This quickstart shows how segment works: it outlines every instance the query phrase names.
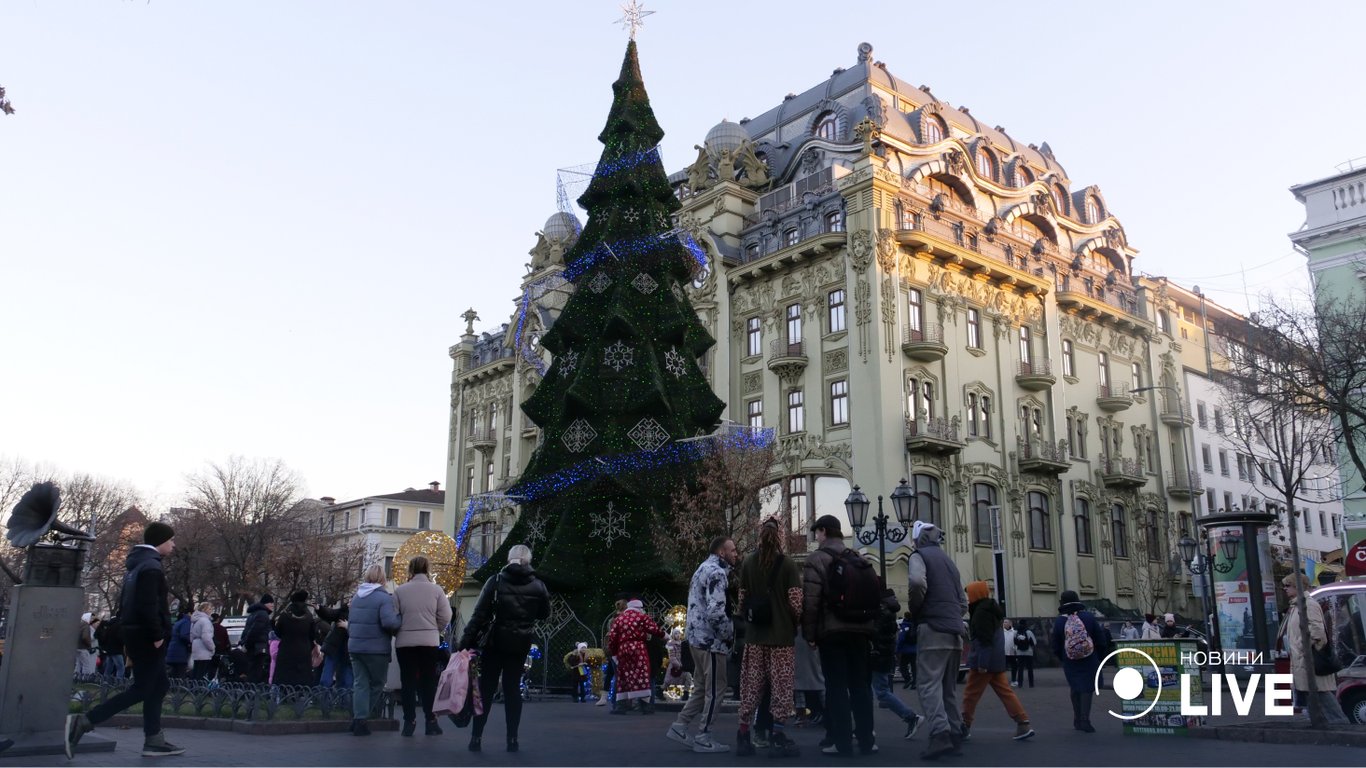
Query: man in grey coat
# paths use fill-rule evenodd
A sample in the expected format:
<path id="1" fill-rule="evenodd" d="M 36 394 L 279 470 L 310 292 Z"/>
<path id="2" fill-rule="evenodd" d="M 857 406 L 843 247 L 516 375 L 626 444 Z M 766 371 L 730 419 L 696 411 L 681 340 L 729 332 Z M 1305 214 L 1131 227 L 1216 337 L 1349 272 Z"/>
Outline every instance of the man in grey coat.
<path id="1" fill-rule="evenodd" d="M 952 559 L 941 548 L 941 531 L 932 524 L 917 520 L 911 530 L 916 549 L 909 559 L 908 604 L 917 628 L 917 683 L 923 715 L 930 728 L 929 744 L 920 757 L 931 760 L 957 752 L 962 738 L 962 722 L 957 702 L 956 681 L 966 627 L 963 617 L 968 607 L 959 572 Z"/>

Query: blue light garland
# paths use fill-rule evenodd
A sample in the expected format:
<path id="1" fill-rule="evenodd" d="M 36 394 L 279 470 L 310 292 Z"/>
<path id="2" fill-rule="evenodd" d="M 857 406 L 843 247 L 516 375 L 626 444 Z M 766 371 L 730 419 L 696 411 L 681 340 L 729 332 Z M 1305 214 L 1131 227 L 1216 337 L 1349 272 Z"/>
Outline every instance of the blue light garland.
<path id="1" fill-rule="evenodd" d="M 600 162 L 595 169 L 593 175 L 594 179 L 605 177 L 634 168 L 639 165 L 649 163 L 662 163 L 659 147 L 656 146 L 648 150 L 628 154 L 609 162 Z"/>

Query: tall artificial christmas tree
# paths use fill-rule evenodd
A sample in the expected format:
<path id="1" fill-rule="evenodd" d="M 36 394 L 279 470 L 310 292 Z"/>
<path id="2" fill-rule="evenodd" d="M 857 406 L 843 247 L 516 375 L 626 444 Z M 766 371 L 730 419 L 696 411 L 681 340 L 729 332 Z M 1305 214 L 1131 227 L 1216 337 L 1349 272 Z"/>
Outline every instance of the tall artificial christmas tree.
<path id="1" fill-rule="evenodd" d="M 680 573 L 696 564 L 668 563 L 655 546 L 656 525 L 669 519 L 671 493 L 687 480 L 698 453 L 695 442 L 678 442 L 714 432 L 724 405 L 713 393 L 697 361 L 715 342 L 699 321 L 683 287 L 701 265 L 701 258 L 671 231 L 671 216 L 680 206 L 669 185 L 657 148 L 662 136 L 642 81 L 635 40 L 629 42 L 601 141 L 605 147 L 590 184 L 578 202 L 588 213 L 588 223 L 567 256 L 565 277 L 575 285 L 574 293 L 541 344 L 553 354 L 553 362 L 535 393 L 522 404 L 523 411 L 542 429 L 543 440 L 508 496 L 523 497 L 522 514 L 497 554 L 473 578 L 483 582 L 505 563 L 506 548 L 519 543 L 532 545 L 537 573 L 584 618 L 603 616 L 618 591 L 678 591 Z"/>

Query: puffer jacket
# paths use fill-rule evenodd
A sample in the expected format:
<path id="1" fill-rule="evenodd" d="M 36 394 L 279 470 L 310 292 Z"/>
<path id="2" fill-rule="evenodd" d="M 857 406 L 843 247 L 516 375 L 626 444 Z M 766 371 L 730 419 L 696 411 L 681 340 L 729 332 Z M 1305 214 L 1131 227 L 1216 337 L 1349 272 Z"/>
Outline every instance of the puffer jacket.
<path id="1" fill-rule="evenodd" d="M 191 617 L 190 635 L 191 639 L 191 650 L 190 657 L 191 661 L 211 660 L 215 654 L 214 627 L 209 614 L 196 610 Z"/>
<path id="2" fill-rule="evenodd" d="M 520 563 L 509 563 L 493 578 L 484 584 L 470 620 L 463 633 L 460 644 L 460 649 L 476 649 L 485 631 L 489 632 L 488 641 L 495 646 L 514 647 L 521 644 L 532 642 L 535 636 L 534 622 L 549 617 L 549 591 L 531 567 Z"/>
<path id="3" fill-rule="evenodd" d="M 191 639 L 190 629 L 191 625 L 190 615 L 184 615 L 177 620 L 173 626 L 171 639 L 167 647 L 166 658 L 166 664 L 186 664 L 190 661 Z"/>
<path id="4" fill-rule="evenodd" d="M 396 609 L 394 597 L 379 584 L 364 583 L 358 588 L 356 596 L 349 605 L 349 619 L 347 649 L 351 654 L 381 654 L 387 657 L 391 655 L 393 644 L 391 635 L 401 627 L 401 619 Z"/>
<path id="5" fill-rule="evenodd" d="M 452 618 L 450 603 L 443 589 L 431 580 L 427 574 L 416 574 L 409 581 L 395 588 L 394 598 L 403 623 L 396 639 L 396 647 L 435 647 L 440 644 L 442 631 Z"/>
<path id="6" fill-rule="evenodd" d="M 826 635 L 838 633 L 848 633 L 872 636 L 874 632 L 874 621 L 852 622 L 844 620 L 835 615 L 827 605 L 826 595 L 829 588 L 830 572 L 834 559 L 846 548 L 842 539 L 830 538 L 819 548 L 806 557 L 803 574 L 803 589 L 802 636 L 810 641 L 819 644 Z"/>
<path id="7" fill-rule="evenodd" d="M 713 554 L 708 556 L 693 574 L 689 588 L 685 636 L 690 647 L 712 653 L 729 654 L 735 643 L 735 629 L 727 596 L 729 581 L 729 566 L 720 556 Z"/>
<path id="8" fill-rule="evenodd" d="M 263 654 L 269 651 L 269 639 L 271 631 L 271 622 L 270 609 L 260 603 L 254 603 L 247 610 L 247 619 L 238 643 L 250 654 Z"/>

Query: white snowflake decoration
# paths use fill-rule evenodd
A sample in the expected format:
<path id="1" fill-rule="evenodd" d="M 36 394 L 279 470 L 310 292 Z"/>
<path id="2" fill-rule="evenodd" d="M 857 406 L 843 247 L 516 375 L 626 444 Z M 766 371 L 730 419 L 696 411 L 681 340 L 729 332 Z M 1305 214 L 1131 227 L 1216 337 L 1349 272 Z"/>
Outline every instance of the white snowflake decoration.
<path id="1" fill-rule="evenodd" d="M 655 451 L 669 441 L 669 435 L 666 429 L 655 420 L 648 417 L 639 421 L 628 433 L 633 442 L 644 451 Z"/>
<path id="2" fill-rule="evenodd" d="M 671 290 L 676 299 L 681 302 L 686 298 L 683 290 L 676 282 L 671 286 Z"/>
<path id="3" fill-rule="evenodd" d="M 566 350 L 560 357 L 560 369 L 561 373 L 566 374 L 571 373 L 576 370 L 580 355 L 578 351 L 574 350 Z"/>
<path id="4" fill-rule="evenodd" d="M 585 419 L 580 418 L 574 421 L 562 435 L 562 439 L 567 448 L 576 453 L 582 451 L 596 438 L 598 434 Z"/>
<path id="5" fill-rule="evenodd" d="M 650 295 L 658 288 L 658 282 L 647 273 L 641 272 L 635 277 L 630 284 L 643 294 Z"/>
<path id="6" fill-rule="evenodd" d="M 529 544 L 536 545 L 546 542 L 546 519 L 543 515 L 540 515 L 529 518 L 526 531 L 526 539 Z"/>
<path id="7" fill-rule="evenodd" d="M 603 512 L 590 514 L 590 521 L 593 526 L 591 537 L 595 539 L 601 539 L 608 548 L 612 546 L 613 541 L 623 538 L 630 538 L 630 533 L 626 529 L 627 513 L 616 510 L 613 502 L 608 502 L 607 507 Z"/>
<path id="8" fill-rule="evenodd" d="M 611 280 L 604 272 L 597 272 L 587 285 L 594 293 L 599 294 L 603 293 L 611 284 Z"/>
<path id="9" fill-rule="evenodd" d="M 674 347 L 665 353 L 665 362 L 666 370 L 677 378 L 681 378 L 686 373 L 686 360 L 682 354 Z"/>
<path id="10" fill-rule="evenodd" d="M 618 341 L 604 349 L 604 364 L 619 372 L 625 368 L 633 365 L 634 350 L 620 341 Z"/>
<path id="11" fill-rule="evenodd" d="M 623 217 L 626 221 L 634 223 L 638 221 L 640 217 L 640 211 L 634 208 L 627 208 L 623 213 Z"/>

